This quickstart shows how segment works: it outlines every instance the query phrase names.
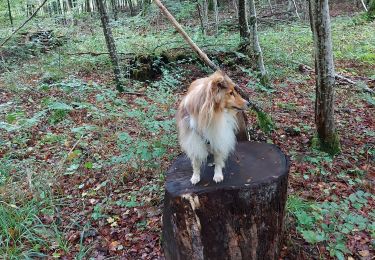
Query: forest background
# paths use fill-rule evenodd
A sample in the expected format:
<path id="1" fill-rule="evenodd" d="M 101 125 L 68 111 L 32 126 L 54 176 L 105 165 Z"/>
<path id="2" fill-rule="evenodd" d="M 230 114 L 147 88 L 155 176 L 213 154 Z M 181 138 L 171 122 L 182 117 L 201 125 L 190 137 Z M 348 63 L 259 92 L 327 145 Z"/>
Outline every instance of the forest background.
<path id="1" fill-rule="evenodd" d="M 178 102 L 191 82 L 212 72 L 193 52 L 151 1 L 119 0 L 7 0 L 0 3 L 0 255 L 5 259 L 44 257 L 67 259 L 104 259 L 108 257 L 130 259 L 162 259 L 161 216 L 163 205 L 165 171 L 179 152 L 174 116 Z M 333 155 L 319 149 L 314 118 L 315 102 L 314 43 L 309 21 L 308 2 L 303 0 L 267 0 L 253 1 L 257 15 L 257 31 L 265 69 L 260 69 L 257 54 L 243 38 L 243 13 L 247 14 L 251 25 L 252 10 L 244 0 L 181 1 L 162 1 L 192 38 L 216 64 L 220 64 L 226 71 L 265 113 L 271 124 L 266 124 L 258 114 L 250 110 L 246 113 L 251 141 L 275 143 L 290 157 L 291 161 L 282 259 L 372 259 L 374 255 L 375 223 L 374 176 L 375 133 L 374 128 L 375 42 L 374 1 L 329 1 L 334 62 L 336 73 L 334 117 L 340 142 L 339 149 Z M 102 3 L 109 18 L 108 23 L 116 48 L 118 76 L 103 32 L 98 3 Z M 27 18 L 32 18 L 19 31 L 14 32 Z"/>

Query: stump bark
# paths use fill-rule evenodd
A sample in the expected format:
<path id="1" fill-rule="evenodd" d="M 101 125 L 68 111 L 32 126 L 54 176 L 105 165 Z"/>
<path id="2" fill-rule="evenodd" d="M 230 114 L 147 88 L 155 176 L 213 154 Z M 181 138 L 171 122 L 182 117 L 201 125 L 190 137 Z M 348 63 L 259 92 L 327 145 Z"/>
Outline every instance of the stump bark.
<path id="1" fill-rule="evenodd" d="M 201 181 L 194 187 L 190 182 L 192 171 L 190 160 L 184 155 L 179 156 L 172 165 L 167 174 L 163 218 L 163 246 L 166 259 L 211 259 L 215 260 L 226 259 L 278 259 L 281 245 L 284 211 L 287 194 L 287 183 L 289 167 L 289 162 L 286 156 L 274 145 L 263 143 L 241 142 L 237 144 L 236 151 L 229 157 L 224 170 L 224 182 L 217 184 L 213 182 L 214 167 L 209 167 L 207 163 L 201 167 Z"/>

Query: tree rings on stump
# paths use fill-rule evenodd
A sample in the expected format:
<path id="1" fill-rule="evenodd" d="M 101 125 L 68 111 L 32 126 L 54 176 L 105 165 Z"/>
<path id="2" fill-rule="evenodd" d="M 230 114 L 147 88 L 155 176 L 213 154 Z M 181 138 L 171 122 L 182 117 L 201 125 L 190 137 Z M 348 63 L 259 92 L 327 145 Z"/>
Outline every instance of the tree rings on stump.
<path id="1" fill-rule="evenodd" d="M 179 156 L 167 172 L 163 218 L 163 246 L 166 259 L 211 259 L 215 260 L 224 259 L 277 259 L 280 251 L 285 203 L 287 196 L 287 182 L 289 167 L 288 158 L 274 145 L 263 143 L 241 142 L 237 144 L 236 151 L 228 158 L 224 171 L 224 182 L 216 184 L 212 179 L 214 174 L 214 167 L 210 167 L 206 164 L 201 167 L 201 181 L 194 187 L 190 182 L 192 171 L 190 160 L 184 155 Z"/>

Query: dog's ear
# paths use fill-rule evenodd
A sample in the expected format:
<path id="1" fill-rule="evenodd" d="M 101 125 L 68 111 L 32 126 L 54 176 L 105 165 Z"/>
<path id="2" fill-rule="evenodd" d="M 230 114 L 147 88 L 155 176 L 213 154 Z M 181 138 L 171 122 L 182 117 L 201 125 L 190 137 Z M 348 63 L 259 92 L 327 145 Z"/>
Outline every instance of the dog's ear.
<path id="1" fill-rule="evenodd" d="M 217 71 L 211 76 L 212 78 L 212 86 L 219 89 L 223 89 L 227 88 L 227 84 L 226 84 L 224 75 L 219 71 Z"/>

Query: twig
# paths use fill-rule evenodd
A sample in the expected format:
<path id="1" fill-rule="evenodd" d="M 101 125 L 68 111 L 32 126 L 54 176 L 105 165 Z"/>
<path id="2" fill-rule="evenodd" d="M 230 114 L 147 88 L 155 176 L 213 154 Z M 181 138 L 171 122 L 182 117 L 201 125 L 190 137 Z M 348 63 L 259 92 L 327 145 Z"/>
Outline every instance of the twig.
<path id="1" fill-rule="evenodd" d="M 0 203 L 4 204 L 12 208 L 20 209 L 19 208 L 19 207 L 13 204 L 10 204 L 4 201 L 0 201 Z"/>
<path id="2" fill-rule="evenodd" d="M 81 136 L 75 143 L 69 151 L 63 160 L 59 163 L 60 165 L 58 167 L 57 172 L 59 172 L 63 169 L 62 168 L 71 152 L 73 151 L 81 140 L 83 138 L 84 134 L 81 135 Z"/>
<path id="3" fill-rule="evenodd" d="M 0 48 L 1 47 L 10 40 L 12 36 L 16 33 L 28 23 L 37 13 L 43 6 L 47 1 L 48 0 L 44 0 L 31 16 L 27 19 L 10 35 L 0 44 Z"/>
<path id="4" fill-rule="evenodd" d="M 368 11 L 368 10 L 366 6 L 366 5 L 363 0 L 360 0 L 362 4 L 362 5 L 364 8 L 367 13 Z"/>

